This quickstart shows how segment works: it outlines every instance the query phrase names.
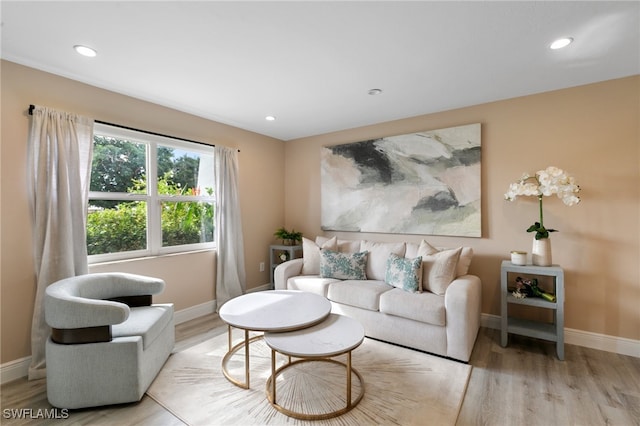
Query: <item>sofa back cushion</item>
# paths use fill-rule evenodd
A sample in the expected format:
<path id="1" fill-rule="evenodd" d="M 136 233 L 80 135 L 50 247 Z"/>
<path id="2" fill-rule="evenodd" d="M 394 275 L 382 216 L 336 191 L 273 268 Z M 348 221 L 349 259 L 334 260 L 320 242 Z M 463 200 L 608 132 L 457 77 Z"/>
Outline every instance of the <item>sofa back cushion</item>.
<path id="1" fill-rule="evenodd" d="M 457 266 L 456 277 L 467 275 L 468 273 L 473 256 L 474 253 L 472 248 L 470 247 L 463 246 L 460 255 Z"/>
<path id="2" fill-rule="evenodd" d="M 367 279 L 373 280 L 384 281 L 386 277 L 387 261 L 391 253 L 403 258 L 405 254 L 405 242 L 395 243 L 374 242 L 365 240 L 361 242 L 360 251 L 365 251 L 369 252 L 369 257 L 367 262 L 366 273 Z"/>
<path id="3" fill-rule="evenodd" d="M 355 253 L 360 251 L 361 240 L 347 240 L 337 239 L 337 251 L 344 253 Z M 316 244 L 322 245 L 330 239 L 320 236 L 316 236 Z"/>

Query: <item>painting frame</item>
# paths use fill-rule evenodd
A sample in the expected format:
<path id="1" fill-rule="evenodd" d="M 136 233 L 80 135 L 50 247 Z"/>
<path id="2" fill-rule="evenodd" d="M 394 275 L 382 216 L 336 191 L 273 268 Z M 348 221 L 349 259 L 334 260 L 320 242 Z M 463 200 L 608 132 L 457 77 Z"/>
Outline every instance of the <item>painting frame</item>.
<path id="1" fill-rule="evenodd" d="M 464 125 L 321 147 L 321 230 L 330 231 L 431 235 L 463 237 L 482 237 L 481 192 L 481 123 L 473 123 Z"/>

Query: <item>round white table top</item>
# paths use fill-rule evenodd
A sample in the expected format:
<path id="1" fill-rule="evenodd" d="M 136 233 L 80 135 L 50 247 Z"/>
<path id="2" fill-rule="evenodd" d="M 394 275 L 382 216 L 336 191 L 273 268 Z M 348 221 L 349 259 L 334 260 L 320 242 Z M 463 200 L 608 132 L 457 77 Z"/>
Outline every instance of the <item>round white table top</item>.
<path id="1" fill-rule="evenodd" d="M 335 314 L 331 314 L 326 320 L 314 326 L 290 332 L 278 333 L 265 332 L 264 340 L 269 347 L 285 355 L 296 357 L 330 357 L 345 353 L 358 347 L 364 341 L 364 328 L 358 321 L 346 316 Z"/>
<path id="2" fill-rule="evenodd" d="M 236 328 L 255 331 L 287 331 L 309 326 L 317 323 L 327 317 L 331 310 L 331 304 L 329 300 L 319 295 L 307 292 L 292 290 L 270 290 L 250 293 L 231 299 L 220 308 L 219 315 L 224 322 Z"/>

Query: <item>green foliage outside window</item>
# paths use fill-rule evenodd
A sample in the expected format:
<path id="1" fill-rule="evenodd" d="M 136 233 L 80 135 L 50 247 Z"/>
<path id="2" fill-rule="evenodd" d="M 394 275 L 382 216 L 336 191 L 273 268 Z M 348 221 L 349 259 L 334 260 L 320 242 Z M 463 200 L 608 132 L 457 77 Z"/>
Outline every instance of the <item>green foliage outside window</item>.
<path id="1" fill-rule="evenodd" d="M 145 249 L 147 240 L 146 235 L 146 222 L 147 210 L 145 202 L 123 202 L 116 205 L 112 208 L 106 208 L 88 213 L 87 221 L 87 249 L 89 255 L 109 253 L 115 253 Z"/>
<path id="2" fill-rule="evenodd" d="M 87 246 L 89 255 L 121 252 L 147 249 L 147 202 L 141 201 L 91 200 L 87 222 Z M 146 194 L 146 146 L 125 140 L 121 140 L 95 135 L 94 140 L 94 153 L 91 180 L 91 191 L 136 194 Z M 162 247 L 208 242 L 214 241 L 214 208 L 212 202 L 182 201 L 163 201 L 161 207 Z M 158 194 L 164 196 L 213 195 L 213 188 L 205 188 L 206 194 L 202 194 L 196 185 L 198 173 L 199 159 L 184 155 L 175 159 L 172 147 L 158 147 Z"/>
<path id="3" fill-rule="evenodd" d="M 103 208 L 89 213 L 87 220 L 87 246 L 89 255 L 139 250 L 144 250 L 146 246 L 146 202 L 140 201 L 118 203 L 114 208 Z M 161 216 L 162 223 L 162 246 L 164 247 L 205 242 L 212 242 L 214 238 L 214 209 L 212 203 L 180 201 L 182 202 L 163 202 Z M 164 178 L 159 181 L 159 186 L 165 188 L 164 194 L 183 195 L 183 190 L 174 184 L 169 184 Z M 144 191 L 144 184 L 141 180 L 129 192 Z M 211 194 L 212 190 L 207 191 Z"/>

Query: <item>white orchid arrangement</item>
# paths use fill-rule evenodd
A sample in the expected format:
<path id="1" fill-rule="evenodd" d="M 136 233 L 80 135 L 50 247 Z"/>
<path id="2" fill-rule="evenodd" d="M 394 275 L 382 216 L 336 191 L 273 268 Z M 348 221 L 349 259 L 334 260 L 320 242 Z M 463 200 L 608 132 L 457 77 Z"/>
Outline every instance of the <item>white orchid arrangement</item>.
<path id="1" fill-rule="evenodd" d="M 580 191 L 580 187 L 576 184 L 574 178 L 570 176 L 563 170 L 553 166 L 549 166 L 546 169 L 537 171 L 534 176 L 526 173 L 516 182 L 511 184 L 508 191 L 505 194 L 505 199 L 509 201 L 514 201 L 520 196 L 537 196 L 539 203 L 539 209 L 540 221 L 535 223 L 527 229 L 527 232 L 536 232 L 535 237 L 536 240 L 548 238 L 550 232 L 558 232 L 554 229 L 545 229 L 543 221 L 543 197 L 556 194 L 567 206 L 572 206 L 580 202 L 580 198 L 576 194 Z"/>

